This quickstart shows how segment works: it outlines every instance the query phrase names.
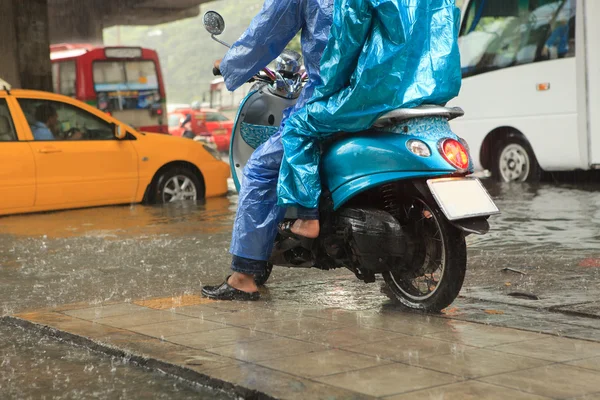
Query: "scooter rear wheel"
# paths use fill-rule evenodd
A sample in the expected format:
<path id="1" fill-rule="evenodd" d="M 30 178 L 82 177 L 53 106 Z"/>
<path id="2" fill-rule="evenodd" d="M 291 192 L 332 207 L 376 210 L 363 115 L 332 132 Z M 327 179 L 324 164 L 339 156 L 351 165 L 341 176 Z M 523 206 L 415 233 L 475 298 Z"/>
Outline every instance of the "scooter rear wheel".
<path id="1" fill-rule="evenodd" d="M 404 206 L 403 228 L 409 239 L 409 249 L 406 256 L 397 262 L 397 266 L 392 270 L 383 274 L 384 279 L 392 293 L 394 298 L 407 308 L 427 312 L 438 312 L 447 307 L 456 299 L 462 287 L 466 272 L 467 261 L 465 236 L 463 232 L 448 222 L 442 212 L 432 199 L 426 200 L 416 196 Z"/>

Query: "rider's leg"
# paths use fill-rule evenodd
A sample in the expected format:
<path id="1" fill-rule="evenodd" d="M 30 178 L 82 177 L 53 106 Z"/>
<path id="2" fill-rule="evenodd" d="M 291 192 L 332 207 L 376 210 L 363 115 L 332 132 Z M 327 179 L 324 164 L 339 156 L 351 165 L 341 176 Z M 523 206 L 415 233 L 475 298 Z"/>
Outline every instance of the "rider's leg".
<path id="1" fill-rule="evenodd" d="M 298 208 L 298 219 L 294 224 L 291 229 L 294 234 L 310 238 L 315 238 L 319 236 L 319 223 L 318 208 L 321 191 L 321 182 L 319 173 L 320 155 L 320 144 L 317 137 L 307 128 L 306 123 L 302 116 L 303 112 L 301 110 L 287 120 L 282 136 L 282 141 L 284 149 L 284 155 L 280 171 L 278 189 L 279 205 Z"/>
<path id="2" fill-rule="evenodd" d="M 292 232 L 297 235 L 309 238 L 317 238 L 320 232 L 319 215 L 319 211 L 317 208 L 313 208 L 297 207 L 297 214 L 298 218 L 293 225 L 291 229 Z"/>
<path id="3" fill-rule="evenodd" d="M 282 221 L 285 214 L 285 208 L 277 206 L 277 184 L 280 166 L 283 153 L 279 132 L 254 151 L 246 166 L 238 201 L 238 208 L 235 220 L 230 251 L 234 255 L 231 267 L 233 272 L 228 281 L 229 285 L 245 292 L 256 292 L 257 288 L 254 280 L 254 276 L 264 273 L 272 250 L 277 231 L 277 224 Z"/>

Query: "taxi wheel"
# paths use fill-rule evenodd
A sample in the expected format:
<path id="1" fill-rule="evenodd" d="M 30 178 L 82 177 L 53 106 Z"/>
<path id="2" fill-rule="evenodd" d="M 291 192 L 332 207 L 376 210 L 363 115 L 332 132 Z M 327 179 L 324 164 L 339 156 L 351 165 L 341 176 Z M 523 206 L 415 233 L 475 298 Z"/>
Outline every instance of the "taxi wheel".
<path id="1" fill-rule="evenodd" d="M 201 200 L 204 192 L 204 188 L 198 178 L 193 172 L 186 168 L 180 167 L 173 167 L 163 172 L 158 178 L 152 190 L 152 198 L 154 203 L 163 204 L 180 201 L 194 201 Z"/>

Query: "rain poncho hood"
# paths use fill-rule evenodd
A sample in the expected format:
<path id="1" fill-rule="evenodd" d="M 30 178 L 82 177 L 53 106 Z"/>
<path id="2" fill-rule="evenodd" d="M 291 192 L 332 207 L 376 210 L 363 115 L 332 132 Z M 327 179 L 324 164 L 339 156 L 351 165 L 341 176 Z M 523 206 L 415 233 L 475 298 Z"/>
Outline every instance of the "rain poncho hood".
<path id="1" fill-rule="evenodd" d="M 278 192 L 280 205 L 316 208 L 320 197 L 319 149 L 314 140 L 339 132 L 356 132 L 366 130 L 382 115 L 397 108 L 409 108 L 424 104 L 444 104 L 458 94 L 461 86 L 461 73 L 458 37 L 460 13 L 453 0 L 335 0 L 333 22 L 328 43 L 321 61 L 321 84 L 317 86 L 309 102 L 288 120 L 282 135 L 285 156 L 282 164 Z"/>

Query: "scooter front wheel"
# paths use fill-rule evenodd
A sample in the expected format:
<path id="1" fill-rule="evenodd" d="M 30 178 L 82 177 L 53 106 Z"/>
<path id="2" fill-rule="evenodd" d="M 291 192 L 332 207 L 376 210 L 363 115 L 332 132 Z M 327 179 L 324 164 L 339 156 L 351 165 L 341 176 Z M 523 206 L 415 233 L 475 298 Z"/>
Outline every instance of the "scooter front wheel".
<path id="1" fill-rule="evenodd" d="M 404 204 L 403 217 L 401 222 L 409 243 L 406 256 L 398 260 L 396 266 L 391 270 L 383 274 L 384 279 L 392 293 L 394 298 L 407 308 L 427 312 L 438 312 L 447 307 L 457 298 L 462 287 L 466 272 L 467 261 L 465 236 L 463 232 L 449 223 L 433 199 L 427 200 L 420 197 L 416 197 Z"/>

